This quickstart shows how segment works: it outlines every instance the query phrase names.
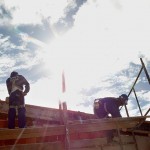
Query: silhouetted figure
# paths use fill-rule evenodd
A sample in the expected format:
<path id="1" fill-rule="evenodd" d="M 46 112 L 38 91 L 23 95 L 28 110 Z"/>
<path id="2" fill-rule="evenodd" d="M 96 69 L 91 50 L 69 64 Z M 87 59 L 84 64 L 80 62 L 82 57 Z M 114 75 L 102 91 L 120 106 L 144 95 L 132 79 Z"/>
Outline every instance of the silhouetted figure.
<path id="1" fill-rule="evenodd" d="M 94 101 L 94 114 L 99 118 L 110 118 L 109 116 L 110 114 L 112 118 L 121 117 L 122 117 L 120 113 L 119 107 L 125 105 L 127 105 L 128 100 L 128 96 L 125 94 L 123 94 L 117 98 L 113 97 L 108 97 L 96 99 Z M 107 133 L 108 141 L 109 142 L 111 142 L 113 138 L 113 130 Z"/>
<path id="2" fill-rule="evenodd" d="M 16 111 L 18 111 L 18 127 L 21 128 L 25 128 L 26 126 L 26 111 L 25 107 L 24 96 L 29 92 L 30 88 L 30 86 L 28 82 L 25 78 L 24 76 L 18 74 L 17 72 L 13 71 L 10 75 L 10 76 L 6 81 L 7 88 L 9 95 L 9 102 L 8 119 L 8 128 L 10 129 L 14 129 L 15 127 L 15 123 Z"/>

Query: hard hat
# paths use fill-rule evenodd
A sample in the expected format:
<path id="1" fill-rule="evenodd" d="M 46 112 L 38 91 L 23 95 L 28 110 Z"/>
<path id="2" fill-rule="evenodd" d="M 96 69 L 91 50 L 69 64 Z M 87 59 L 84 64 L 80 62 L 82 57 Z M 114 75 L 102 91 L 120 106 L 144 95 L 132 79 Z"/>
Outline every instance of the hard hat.
<path id="1" fill-rule="evenodd" d="M 128 100 L 128 96 L 125 94 L 123 94 L 118 97 L 121 98 L 125 100 Z"/>
<path id="2" fill-rule="evenodd" d="M 14 71 L 12 73 L 11 71 L 10 77 L 14 77 L 18 75 L 18 72 Z"/>

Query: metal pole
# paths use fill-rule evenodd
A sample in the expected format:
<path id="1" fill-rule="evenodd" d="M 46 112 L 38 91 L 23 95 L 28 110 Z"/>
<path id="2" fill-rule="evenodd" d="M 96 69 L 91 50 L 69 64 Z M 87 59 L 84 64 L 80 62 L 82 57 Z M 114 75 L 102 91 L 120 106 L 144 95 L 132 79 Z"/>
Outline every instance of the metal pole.
<path id="1" fill-rule="evenodd" d="M 143 116 L 140 106 L 136 93 L 134 88 L 133 87 L 133 91 L 138 105 L 141 115 L 142 116 Z"/>
<path id="2" fill-rule="evenodd" d="M 150 107 L 147 112 L 146 112 L 144 116 L 148 116 L 147 115 L 150 111 Z"/>
<path id="3" fill-rule="evenodd" d="M 143 66 L 142 66 L 135 81 L 128 95 L 128 97 L 129 97 L 132 91 L 133 90 L 136 83 L 143 69 Z M 125 108 L 127 116 L 129 117 L 129 112 L 128 114 L 127 106 L 125 104 Z"/>
<path id="4" fill-rule="evenodd" d="M 145 72 L 147 78 L 150 85 L 150 78 L 146 68 L 144 63 L 141 57 L 140 59 Z"/>
<path id="5" fill-rule="evenodd" d="M 137 81 L 143 69 L 143 66 L 142 66 L 138 75 L 130 91 L 128 95 L 128 97 L 129 97 Z"/>
<path id="6" fill-rule="evenodd" d="M 129 112 L 128 114 L 127 106 L 125 104 L 125 108 L 126 112 L 128 118 L 129 116 Z"/>

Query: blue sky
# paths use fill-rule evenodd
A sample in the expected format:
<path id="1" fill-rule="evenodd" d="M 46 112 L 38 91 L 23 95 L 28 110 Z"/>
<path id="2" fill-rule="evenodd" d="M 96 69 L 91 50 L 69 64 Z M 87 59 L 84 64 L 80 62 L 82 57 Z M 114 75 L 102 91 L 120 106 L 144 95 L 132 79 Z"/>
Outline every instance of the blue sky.
<path id="1" fill-rule="evenodd" d="M 31 90 L 26 97 L 26 104 L 36 105 L 57 108 L 59 100 L 66 101 L 68 105 L 68 109 L 86 112 L 93 113 L 92 105 L 95 98 L 109 96 L 117 97 L 123 93 L 128 94 L 140 70 L 141 66 L 140 57 L 142 57 L 149 73 L 150 71 L 150 24 L 149 20 L 150 16 L 150 1 L 146 0 L 142 1 L 138 0 L 81 0 L 25 0 L 1 0 L 0 3 L 0 99 L 4 100 L 7 95 L 7 91 L 5 83 L 10 74 L 14 70 L 23 75 L 27 78 L 31 86 Z M 150 99 L 150 87 L 143 71 L 135 88 L 144 114 L 148 110 Z M 129 114 L 134 115 L 140 114 L 133 94 L 130 95 L 128 104 Z M 66 91 L 63 95 L 61 92 L 61 79 L 62 69 L 65 73 L 66 85 Z"/>

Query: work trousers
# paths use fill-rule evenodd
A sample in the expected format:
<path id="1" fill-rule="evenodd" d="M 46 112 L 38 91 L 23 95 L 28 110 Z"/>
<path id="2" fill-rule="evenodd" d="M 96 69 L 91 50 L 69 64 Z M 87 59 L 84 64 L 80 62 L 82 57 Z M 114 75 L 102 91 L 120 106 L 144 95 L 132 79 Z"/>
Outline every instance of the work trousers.
<path id="1" fill-rule="evenodd" d="M 25 117 L 26 110 L 24 106 L 23 108 L 19 108 L 17 109 L 18 113 L 18 127 L 21 128 L 25 128 L 26 124 L 26 115 Z M 9 108 L 8 115 L 8 128 L 10 129 L 14 129 L 15 128 L 15 124 L 16 112 L 16 108 Z"/>
<path id="2" fill-rule="evenodd" d="M 26 124 L 26 110 L 24 106 L 24 97 L 22 93 L 22 91 L 16 90 L 15 92 L 11 93 L 10 97 L 9 98 L 9 103 L 8 118 L 8 128 L 10 129 L 14 129 L 15 127 L 15 120 L 17 112 L 18 112 L 18 127 L 21 128 L 25 128 Z"/>

